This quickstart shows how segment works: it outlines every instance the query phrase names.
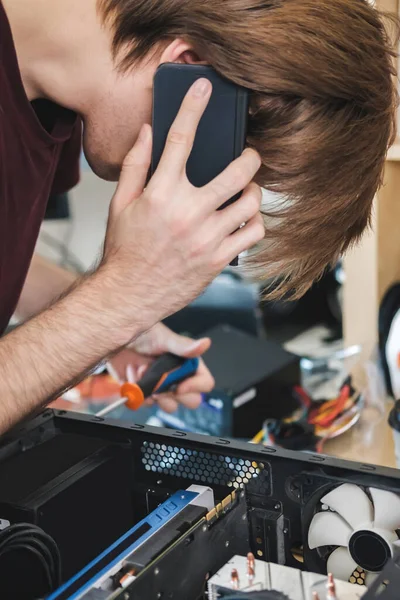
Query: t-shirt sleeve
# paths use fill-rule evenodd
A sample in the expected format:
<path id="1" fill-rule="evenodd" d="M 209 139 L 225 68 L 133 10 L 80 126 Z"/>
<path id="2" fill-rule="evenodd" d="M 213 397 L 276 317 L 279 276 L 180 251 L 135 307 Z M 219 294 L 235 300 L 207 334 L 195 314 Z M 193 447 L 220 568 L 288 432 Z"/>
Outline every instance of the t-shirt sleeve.
<path id="1" fill-rule="evenodd" d="M 53 182 L 51 194 L 62 194 L 67 192 L 74 188 L 79 183 L 80 177 L 80 160 L 82 144 L 82 124 L 79 118 L 76 123 L 70 138 L 64 144 L 60 156 L 58 165 Z"/>

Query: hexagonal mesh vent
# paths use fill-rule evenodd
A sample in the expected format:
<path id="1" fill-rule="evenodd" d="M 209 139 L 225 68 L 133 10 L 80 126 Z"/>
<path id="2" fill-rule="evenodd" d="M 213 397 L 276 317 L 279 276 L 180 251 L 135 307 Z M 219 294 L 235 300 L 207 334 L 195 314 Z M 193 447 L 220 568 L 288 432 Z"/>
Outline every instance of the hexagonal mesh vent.
<path id="1" fill-rule="evenodd" d="M 161 474 L 179 477 L 184 479 L 200 481 L 212 485 L 224 485 L 237 489 L 251 482 L 256 478 L 263 492 L 267 492 L 267 473 L 264 464 L 248 460 L 189 449 L 175 446 L 149 442 L 144 442 L 141 450 L 143 456 L 142 461 L 146 470 Z M 260 474 L 264 476 L 259 478 Z"/>

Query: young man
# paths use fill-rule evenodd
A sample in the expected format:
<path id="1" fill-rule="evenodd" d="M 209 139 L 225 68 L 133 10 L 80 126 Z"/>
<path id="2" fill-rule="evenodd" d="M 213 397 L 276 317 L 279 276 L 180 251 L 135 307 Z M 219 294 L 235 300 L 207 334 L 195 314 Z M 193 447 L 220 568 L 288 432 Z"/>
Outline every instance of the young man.
<path id="1" fill-rule="evenodd" d="M 157 323 L 192 300 L 236 255 L 265 239 L 250 256 L 250 265 L 264 277 L 279 275 L 283 281 L 282 291 L 303 292 L 329 263 L 357 239 L 368 224 L 372 200 L 380 182 L 386 150 L 393 138 L 396 101 L 392 62 L 393 53 L 379 14 L 364 0 L 155 0 L 4 0 L 0 10 L 0 322 L 3 330 L 18 303 L 51 186 L 63 191 L 77 180 L 74 172 L 66 173 L 62 158 L 80 135 L 78 117 L 82 120 L 85 155 L 99 177 L 120 180 L 111 204 L 103 258 L 98 270 L 75 284 L 63 298 L 0 341 L 0 432 L 33 411 L 103 358 L 131 346 L 138 366 L 168 348 L 187 355 L 202 355 L 208 344 L 207 339 L 190 348 Z M 208 62 L 229 79 L 252 90 L 249 128 L 249 149 L 211 184 L 199 190 L 189 185 L 184 172 L 197 125 L 212 92 L 209 82 L 201 80 L 192 88 L 171 131 L 160 167 L 144 191 L 151 153 L 151 105 L 153 76 L 161 62 Z M 35 260 L 19 308 L 27 316 L 39 311 L 68 284 L 66 277 Z M 213 381 L 204 366 L 196 379 L 181 385 L 177 399 L 195 406 L 199 392 L 209 389 Z M 284 197 L 264 220 L 260 214 L 261 192 L 254 180 Z M 244 188 L 240 201 L 221 211 L 216 211 L 229 197 Z M 51 283 L 48 293 L 41 289 L 40 282 Z"/>

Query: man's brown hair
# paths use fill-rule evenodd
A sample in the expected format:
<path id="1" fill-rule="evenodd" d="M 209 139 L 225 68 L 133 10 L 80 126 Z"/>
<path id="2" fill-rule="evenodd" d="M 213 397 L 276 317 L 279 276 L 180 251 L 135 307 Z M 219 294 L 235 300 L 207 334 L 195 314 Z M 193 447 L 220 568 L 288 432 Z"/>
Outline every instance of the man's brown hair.
<path id="1" fill-rule="evenodd" d="M 386 153 L 395 136 L 395 118 L 397 102 L 394 61 L 395 52 L 384 23 L 385 17 L 364 0 L 99 0 L 103 18 L 112 24 L 114 35 L 114 51 L 123 69 L 146 57 L 161 43 L 180 37 L 190 42 L 195 52 L 228 79 L 252 90 L 248 143 L 260 153 L 263 164 L 258 177 L 258 184 L 280 195 L 277 205 L 265 214 L 266 232 L 265 240 L 250 257 L 248 265 L 265 278 L 277 277 L 281 280 L 280 291 L 300 295 L 353 243 L 357 241 L 370 222 L 373 198 L 381 182 Z"/>

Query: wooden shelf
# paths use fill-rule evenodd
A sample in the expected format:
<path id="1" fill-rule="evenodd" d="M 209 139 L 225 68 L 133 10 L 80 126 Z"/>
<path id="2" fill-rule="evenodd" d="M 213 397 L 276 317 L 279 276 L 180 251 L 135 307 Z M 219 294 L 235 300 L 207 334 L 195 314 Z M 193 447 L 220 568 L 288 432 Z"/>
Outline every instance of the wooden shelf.
<path id="1" fill-rule="evenodd" d="M 344 301 L 343 312 L 345 345 L 362 345 L 363 355 L 360 361 L 360 367 L 355 374 L 361 385 L 365 385 L 365 374 L 361 364 L 370 359 L 378 340 L 378 317 L 381 300 L 388 288 L 395 282 L 400 281 L 400 237 L 399 233 L 400 221 L 400 134 L 395 143 L 388 152 L 384 176 L 384 184 L 377 193 L 372 218 L 372 227 L 364 236 L 361 243 L 355 247 L 346 255 L 344 262 L 346 277 L 344 288 Z M 400 16 L 400 0 L 374 0 L 378 9 Z"/>

